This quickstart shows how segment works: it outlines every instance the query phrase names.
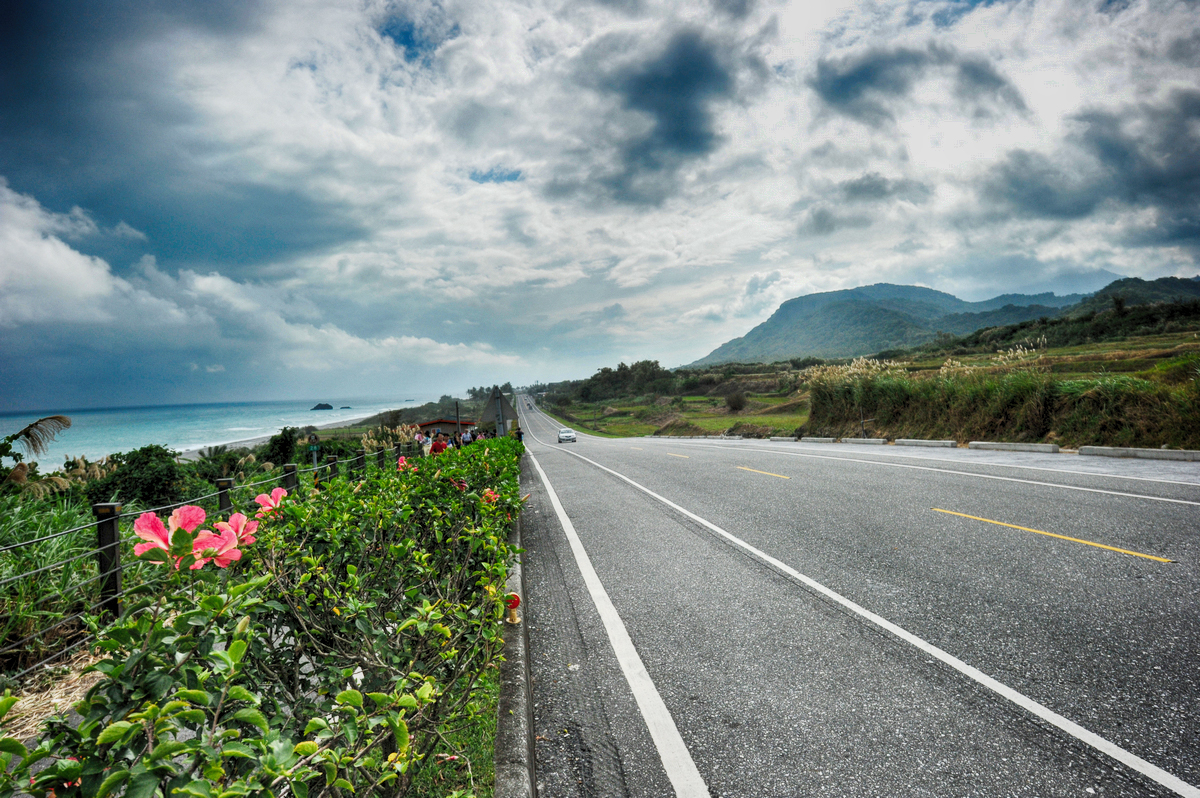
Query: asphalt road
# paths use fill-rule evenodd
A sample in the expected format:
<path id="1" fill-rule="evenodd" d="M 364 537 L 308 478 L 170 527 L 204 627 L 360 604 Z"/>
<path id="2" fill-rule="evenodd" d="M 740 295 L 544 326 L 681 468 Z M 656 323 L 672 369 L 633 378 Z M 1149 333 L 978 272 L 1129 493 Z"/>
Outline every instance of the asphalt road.
<path id="1" fill-rule="evenodd" d="M 558 424 L 519 399 L 529 460 L 524 471 L 525 618 L 530 631 L 539 796 L 585 796 L 1200 796 L 1200 724 L 1200 464 L 1050 455 L 745 441 L 606 439 L 580 434 L 578 443 L 556 443 Z"/>

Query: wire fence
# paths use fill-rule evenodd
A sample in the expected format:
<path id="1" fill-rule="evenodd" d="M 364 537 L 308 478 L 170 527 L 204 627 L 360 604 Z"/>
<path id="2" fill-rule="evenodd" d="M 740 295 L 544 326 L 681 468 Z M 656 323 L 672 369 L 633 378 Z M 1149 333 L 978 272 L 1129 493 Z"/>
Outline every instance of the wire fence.
<path id="1" fill-rule="evenodd" d="M 60 571 L 67 584 L 20 607 L 26 614 L 34 618 L 46 617 L 52 622 L 43 628 L 16 631 L 22 637 L 10 643 L 6 638 L 12 625 L 0 619 L 0 661 L 8 672 L 2 675 L 16 681 L 48 666 L 93 641 L 96 635 L 87 633 L 88 620 L 111 621 L 120 614 L 120 599 L 163 578 L 163 570 L 143 568 L 144 562 L 135 558 L 127 565 L 121 562 L 121 551 L 137 541 L 129 521 L 146 513 L 160 513 L 215 498 L 218 512 L 225 513 L 251 509 L 255 489 L 279 483 L 291 493 L 300 487 L 300 475 L 311 475 L 313 486 L 343 475 L 347 478 L 365 477 L 369 472 L 367 451 L 361 450 L 346 459 L 329 454 L 323 462 L 302 470 L 295 464 L 285 464 L 278 474 L 254 482 L 239 484 L 232 478 L 219 478 L 214 492 L 149 509 L 124 512 L 122 504 L 111 502 L 91 505 L 96 521 L 0 548 L 0 555 L 11 555 L 29 547 L 73 535 L 80 536 L 95 528 L 94 545 L 81 540 L 70 556 L 0 580 L 0 605 L 22 601 L 22 588 L 32 585 L 32 580 Z M 374 452 L 376 471 L 391 469 L 399 456 L 421 457 L 422 447 L 412 442 Z M 21 652 L 36 652 L 37 660 L 30 663 Z M 96 573 L 90 573 L 94 561 Z"/>

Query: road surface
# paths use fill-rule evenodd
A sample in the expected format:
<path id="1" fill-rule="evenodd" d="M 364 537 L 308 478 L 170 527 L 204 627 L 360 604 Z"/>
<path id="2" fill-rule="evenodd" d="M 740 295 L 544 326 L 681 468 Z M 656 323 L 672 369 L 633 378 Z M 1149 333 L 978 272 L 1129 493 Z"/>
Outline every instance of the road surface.
<path id="1" fill-rule="evenodd" d="M 530 633 L 539 796 L 591 796 L 1200 796 L 1200 464 L 1052 455 L 747 441 L 605 439 L 580 433 L 578 443 L 556 443 L 558 423 L 518 398 L 528 453 L 524 472 L 525 618 Z"/>

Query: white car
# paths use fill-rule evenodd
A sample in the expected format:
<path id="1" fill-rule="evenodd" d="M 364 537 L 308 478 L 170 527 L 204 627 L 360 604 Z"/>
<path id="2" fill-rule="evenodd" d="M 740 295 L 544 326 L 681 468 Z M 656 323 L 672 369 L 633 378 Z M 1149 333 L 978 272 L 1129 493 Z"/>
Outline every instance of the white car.
<path id="1" fill-rule="evenodd" d="M 558 433 L 558 443 L 567 442 L 576 442 L 576 434 L 571 428 L 561 428 Z"/>

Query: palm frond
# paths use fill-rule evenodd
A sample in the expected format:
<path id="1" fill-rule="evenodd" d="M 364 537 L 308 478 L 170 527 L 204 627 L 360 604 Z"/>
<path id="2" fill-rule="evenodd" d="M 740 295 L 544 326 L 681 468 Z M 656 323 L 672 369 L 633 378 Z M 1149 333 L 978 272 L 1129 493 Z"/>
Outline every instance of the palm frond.
<path id="1" fill-rule="evenodd" d="M 70 427 L 72 423 L 70 418 L 62 415 L 56 415 L 42 418 L 30 424 L 8 439 L 19 442 L 30 455 L 40 455 L 45 453 L 49 444 L 58 433 Z"/>

